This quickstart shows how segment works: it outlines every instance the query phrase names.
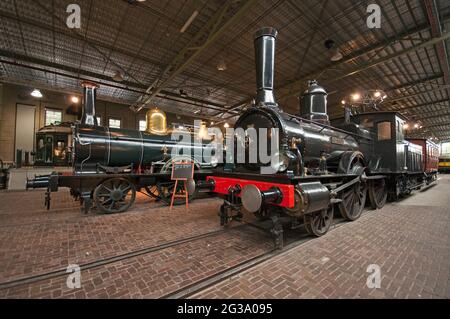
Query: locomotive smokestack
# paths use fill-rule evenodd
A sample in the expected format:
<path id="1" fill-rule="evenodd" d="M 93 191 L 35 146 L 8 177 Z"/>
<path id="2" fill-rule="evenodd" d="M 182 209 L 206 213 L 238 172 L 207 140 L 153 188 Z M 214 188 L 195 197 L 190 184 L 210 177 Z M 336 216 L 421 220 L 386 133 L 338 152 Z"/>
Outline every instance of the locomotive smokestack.
<path id="1" fill-rule="evenodd" d="M 276 40 L 278 33 L 276 29 L 268 27 L 261 29 L 255 33 L 254 38 L 255 53 L 256 73 L 257 92 L 256 105 L 277 107 L 273 91 L 274 87 L 274 74 L 275 52 Z"/>
<path id="2" fill-rule="evenodd" d="M 87 125 L 99 126 L 97 120 L 95 107 L 96 101 L 96 91 L 99 86 L 95 83 L 86 81 L 81 84 L 83 88 L 83 107 L 81 123 Z"/>

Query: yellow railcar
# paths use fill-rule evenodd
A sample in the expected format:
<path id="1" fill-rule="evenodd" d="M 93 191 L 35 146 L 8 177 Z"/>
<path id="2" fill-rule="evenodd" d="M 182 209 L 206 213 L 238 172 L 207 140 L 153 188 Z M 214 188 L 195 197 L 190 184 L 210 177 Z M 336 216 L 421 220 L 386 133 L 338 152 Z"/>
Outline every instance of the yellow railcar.
<path id="1" fill-rule="evenodd" d="M 439 159 L 439 172 L 444 173 L 450 173 L 450 154 L 445 156 L 440 156 Z"/>

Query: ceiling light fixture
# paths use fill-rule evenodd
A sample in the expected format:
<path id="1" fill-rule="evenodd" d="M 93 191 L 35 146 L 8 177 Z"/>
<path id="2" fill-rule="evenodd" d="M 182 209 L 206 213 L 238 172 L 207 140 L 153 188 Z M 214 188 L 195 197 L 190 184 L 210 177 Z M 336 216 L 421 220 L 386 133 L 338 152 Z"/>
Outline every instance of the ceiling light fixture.
<path id="1" fill-rule="evenodd" d="M 339 48 L 333 48 L 331 52 L 331 56 L 330 60 L 333 62 L 335 62 L 339 61 L 343 59 L 343 55 L 340 51 Z"/>
<path id="2" fill-rule="evenodd" d="M 78 104 L 79 102 L 79 98 L 76 96 L 72 96 L 71 99 L 72 103 Z"/>
<path id="3" fill-rule="evenodd" d="M 359 93 L 356 93 L 352 95 L 352 98 L 354 101 L 358 101 L 361 97 Z"/>
<path id="4" fill-rule="evenodd" d="M 231 126 L 227 123 L 225 123 L 224 126 L 224 128 L 228 128 Z"/>
<path id="5" fill-rule="evenodd" d="M 31 92 L 31 96 L 35 97 L 36 98 L 42 98 L 43 96 L 43 95 L 40 90 L 36 89 L 35 89 Z"/>
<path id="6" fill-rule="evenodd" d="M 226 71 L 227 69 L 227 65 L 223 57 L 222 56 L 217 66 L 217 70 L 220 71 Z"/>
<path id="7" fill-rule="evenodd" d="M 198 10 L 195 10 L 190 17 L 183 26 L 180 30 L 180 33 L 184 33 L 193 22 L 195 20 L 199 13 Z"/>
<path id="8" fill-rule="evenodd" d="M 343 59 L 343 55 L 340 51 L 334 40 L 330 39 L 329 39 L 325 41 L 324 45 L 328 52 L 331 61 L 335 62 L 339 61 Z"/>
<path id="9" fill-rule="evenodd" d="M 377 98 L 381 97 L 381 92 L 377 91 L 374 93 L 374 97 Z"/>
<path id="10" fill-rule="evenodd" d="M 121 82 L 124 81 L 124 78 L 121 72 L 119 71 L 115 71 L 112 77 L 113 80 L 117 82 Z"/>

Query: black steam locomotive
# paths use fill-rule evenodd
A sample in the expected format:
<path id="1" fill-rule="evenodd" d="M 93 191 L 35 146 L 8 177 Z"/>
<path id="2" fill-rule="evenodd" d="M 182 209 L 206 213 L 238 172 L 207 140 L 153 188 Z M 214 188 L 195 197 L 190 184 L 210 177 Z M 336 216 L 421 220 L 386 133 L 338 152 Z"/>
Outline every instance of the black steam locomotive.
<path id="1" fill-rule="evenodd" d="M 147 114 L 147 132 L 133 130 L 115 129 L 98 125 L 95 108 L 97 84 L 89 82 L 84 82 L 84 105 L 81 123 L 74 124 L 72 134 L 71 149 L 73 168 L 73 172 L 69 174 L 54 174 L 43 176 L 39 176 L 32 180 L 27 180 L 27 188 L 47 188 L 46 205 L 50 208 L 50 193 L 58 191 L 59 187 L 68 187 L 75 199 L 80 200 L 86 213 L 93 205 L 101 211 L 107 213 L 119 213 L 128 210 L 134 202 L 137 190 L 145 189 L 150 196 L 157 197 L 169 204 L 174 190 L 174 183 L 170 180 L 173 162 L 194 162 L 196 169 L 195 179 L 202 179 L 210 172 L 206 169 L 216 166 L 214 151 L 202 152 L 201 157 L 196 155 L 195 149 L 199 148 L 203 150 L 213 147 L 214 144 L 204 140 L 194 139 L 193 132 L 183 131 L 175 132 L 167 127 L 166 118 L 164 112 L 157 110 L 150 110 Z M 188 181 L 191 198 L 195 195 L 195 180 Z M 172 137 L 184 138 L 181 142 Z"/>
<path id="2" fill-rule="evenodd" d="M 331 127 L 327 113 L 327 92 L 314 81 L 310 81 L 308 90 L 301 97 L 301 108 L 298 116 L 283 112 L 276 102 L 273 92 L 275 44 L 277 32 L 274 28 L 263 28 L 255 34 L 257 89 L 255 104 L 244 112 L 236 122 L 235 128 L 247 132 L 243 138 L 236 138 L 235 143 L 245 150 L 245 161 L 238 162 L 239 155 L 235 154 L 234 167 L 209 177 L 201 186 L 221 195 L 226 199 L 220 210 L 221 225 L 242 217 L 241 207 L 263 219 L 272 219 L 273 225 L 272 232 L 278 245 L 282 245 L 284 219 L 287 218 L 293 228 L 303 224 L 311 235 L 318 236 L 324 235 L 331 227 L 335 205 L 343 217 L 352 221 L 360 217 L 368 195 L 372 208 L 382 208 L 389 196 L 394 199 L 436 179 L 436 173 L 426 174 L 422 162 L 422 148 L 405 140 L 403 130 L 404 118 L 396 112 L 382 112 L 364 113 L 338 120 Z M 267 138 L 269 145 L 271 138 L 278 138 L 278 148 L 272 156 L 271 167 L 273 171 L 269 174 L 261 174 L 261 169 L 268 165 L 258 157 L 257 162 L 248 160 L 254 152 L 249 150 L 249 140 L 254 139 L 248 131 L 257 132 L 257 139 Z M 262 136 L 260 129 L 267 129 L 267 136 Z M 278 135 L 272 135 L 273 129 L 278 129 Z"/>

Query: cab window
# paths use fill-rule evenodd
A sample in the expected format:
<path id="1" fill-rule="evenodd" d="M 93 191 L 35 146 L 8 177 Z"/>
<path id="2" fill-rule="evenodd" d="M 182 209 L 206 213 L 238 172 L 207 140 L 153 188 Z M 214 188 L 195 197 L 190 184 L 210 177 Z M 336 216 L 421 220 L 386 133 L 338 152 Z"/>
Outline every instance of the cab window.
<path id="1" fill-rule="evenodd" d="M 381 122 L 377 124 L 378 132 L 378 141 L 390 140 L 392 138 L 391 123 L 392 122 Z"/>

